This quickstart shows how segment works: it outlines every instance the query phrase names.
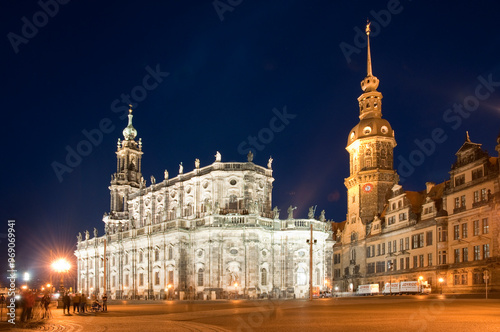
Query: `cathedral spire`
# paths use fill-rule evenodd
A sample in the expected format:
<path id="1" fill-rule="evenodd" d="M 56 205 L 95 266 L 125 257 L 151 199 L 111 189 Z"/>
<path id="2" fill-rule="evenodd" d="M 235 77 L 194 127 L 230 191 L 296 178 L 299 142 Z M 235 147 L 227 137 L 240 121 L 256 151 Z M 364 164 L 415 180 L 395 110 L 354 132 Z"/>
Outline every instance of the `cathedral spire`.
<path id="1" fill-rule="evenodd" d="M 368 19 L 365 31 L 366 29 L 367 39 L 367 76 L 373 76 L 372 71 L 371 57 L 370 46 L 370 40 L 369 38 L 371 30 L 370 29 L 371 22 Z"/>

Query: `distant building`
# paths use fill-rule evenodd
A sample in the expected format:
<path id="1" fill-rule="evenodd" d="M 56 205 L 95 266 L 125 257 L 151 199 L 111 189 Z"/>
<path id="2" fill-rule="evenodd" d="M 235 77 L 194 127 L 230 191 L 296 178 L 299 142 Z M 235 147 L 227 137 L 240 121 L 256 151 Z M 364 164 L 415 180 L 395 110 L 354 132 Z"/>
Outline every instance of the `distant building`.
<path id="1" fill-rule="evenodd" d="M 78 289 L 87 294 L 101 295 L 105 292 L 113 298 L 190 298 L 205 299 L 226 298 L 235 295 L 252 298 L 260 297 L 301 298 L 309 296 L 310 250 L 311 225 L 314 239 L 312 279 L 314 288 L 324 288 L 327 275 L 331 275 L 331 223 L 325 221 L 324 210 L 316 220 L 312 207 L 307 219 L 294 219 L 292 207 L 288 208 L 286 219 L 279 219 L 280 211 L 272 207 L 273 172 L 271 158 L 266 168 L 252 163 L 253 156 L 249 154 L 247 162 L 222 162 L 218 151 L 213 164 L 201 168 L 198 158 L 194 163 L 195 169 L 184 174 L 184 166 L 180 163 L 178 175 L 170 179 L 166 170 L 163 181 L 157 182 L 153 176 L 148 187 L 142 176 L 142 142 L 135 140 L 137 133 L 132 124 L 132 115 L 130 110 L 128 126 L 123 130 L 124 140 L 117 140 L 117 171 L 113 174 L 110 187 L 110 213 L 104 215 L 105 235 L 99 237 L 95 228 L 93 238 L 86 232 L 84 237 L 78 236 L 76 255 L 78 263 Z"/>
<path id="2" fill-rule="evenodd" d="M 437 291 L 464 293 L 485 291 L 486 277 L 492 289 L 499 290 L 500 280 L 500 253 L 499 249 L 500 223 L 500 174 L 498 157 L 491 157 L 477 144 L 471 142 L 468 133 L 465 142 L 456 154 L 457 158 L 450 172 L 450 180 L 440 184 L 426 183 L 426 190 L 419 192 L 405 191 L 398 183 L 398 176 L 393 168 L 393 149 L 396 145 L 394 132 L 388 121 L 382 118 L 382 94 L 376 90 L 380 82 L 372 73 L 369 37 L 369 26 L 367 26 L 368 46 L 367 75 L 361 83 L 363 94 L 358 98 L 360 110 L 360 122 L 350 131 L 346 148 L 350 156 L 350 175 L 345 181 L 348 198 L 348 211 L 345 222 L 333 225 L 335 244 L 333 250 L 333 285 L 341 291 L 355 291 L 360 284 L 378 283 L 381 290 L 385 283 L 412 280 L 417 280 L 421 277 Z M 500 135 L 496 149 L 500 154 Z"/>

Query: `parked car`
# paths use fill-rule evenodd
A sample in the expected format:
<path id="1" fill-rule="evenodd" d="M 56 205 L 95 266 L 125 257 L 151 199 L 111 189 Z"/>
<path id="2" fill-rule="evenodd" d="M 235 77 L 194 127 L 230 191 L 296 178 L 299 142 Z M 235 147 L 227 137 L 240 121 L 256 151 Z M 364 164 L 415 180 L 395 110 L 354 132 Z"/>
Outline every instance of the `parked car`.
<path id="1" fill-rule="evenodd" d="M 319 297 L 322 298 L 330 298 L 332 297 L 332 293 L 330 292 L 325 291 L 321 291 Z"/>

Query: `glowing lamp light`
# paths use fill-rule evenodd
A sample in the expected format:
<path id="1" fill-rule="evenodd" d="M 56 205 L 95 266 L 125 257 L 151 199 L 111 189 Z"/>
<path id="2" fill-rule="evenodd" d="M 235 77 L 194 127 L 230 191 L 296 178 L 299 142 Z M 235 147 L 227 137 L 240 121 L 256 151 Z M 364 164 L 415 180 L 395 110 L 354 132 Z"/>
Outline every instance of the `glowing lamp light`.
<path id="1" fill-rule="evenodd" d="M 171 286 L 173 285 L 169 284 L 167 285 L 167 289 L 169 289 L 173 287 Z"/>
<path id="2" fill-rule="evenodd" d="M 423 280 L 423 276 L 419 276 L 418 280 L 419 278 L 419 281 L 422 281 Z"/>
<path id="3" fill-rule="evenodd" d="M 238 283 L 235 283 L 234 286 L 237 287 L 238 287 Z"/>
<path id="4" fill-rule="evenodd" d="M 70 263 L 65 259 L 63 258 L 61 258 L 53 262 L 51 266 L 52 266 L 53 270 L 60 273 L 69 271 L 71 267 Z"/>
<path id="5" fill-rule="evenodd" d="M 51 284 L 49 283 L 47 283 L 46 287 L 49 288 L 51 287 Z"/>
<path id="6" fill-rule="evenodd" d="M 28 288 L 27 285 L 23 285 L 21 288 L 21 289 L 26 290 Z"/>
<path id="7" fill-rule="evenodd" d="M 438 281 L 440 283 L 444 282 L 444 279 L 443 278 L 439 278 Z"/>

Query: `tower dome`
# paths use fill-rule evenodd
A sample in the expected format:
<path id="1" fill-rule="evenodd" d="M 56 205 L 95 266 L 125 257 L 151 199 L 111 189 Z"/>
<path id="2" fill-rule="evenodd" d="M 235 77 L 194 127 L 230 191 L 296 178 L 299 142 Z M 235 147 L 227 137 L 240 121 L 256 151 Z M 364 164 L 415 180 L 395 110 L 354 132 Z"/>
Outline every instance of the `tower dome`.
<path id="1" fill-rule="evenodd" d="M 130 105 L 128 117 L 129 121 L 127 126 L 123 131 L 123 135 L 126 141 L 127 140 L 133 140 L 137 135 L 137 130 L 133 127 L 132 122 L 133 115 L 132 114 L 132 107 L 130 104 L 129 107 Z"/>

